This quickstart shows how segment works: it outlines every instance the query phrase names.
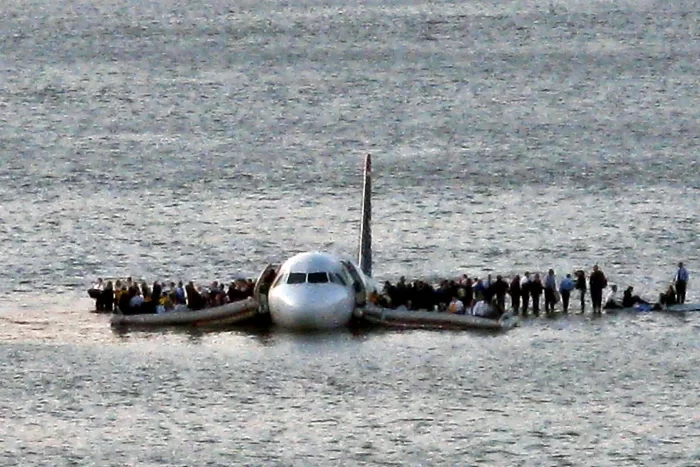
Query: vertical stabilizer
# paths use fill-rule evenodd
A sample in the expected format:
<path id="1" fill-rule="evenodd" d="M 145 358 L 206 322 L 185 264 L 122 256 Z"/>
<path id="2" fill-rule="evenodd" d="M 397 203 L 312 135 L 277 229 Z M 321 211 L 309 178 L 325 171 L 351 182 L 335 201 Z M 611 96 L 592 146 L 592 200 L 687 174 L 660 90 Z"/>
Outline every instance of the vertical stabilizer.
<path id="1" fill-rule="evenodd" d="M 362 217 L 360 231 L 360 239 L 358 265 L 364 274 L 370 278 L 372 275 L 372 244 L 371 221 L 371 197 L 372 193 L 371 172 L 371 154 L 367 154 L 365 161 L 364 182 L 362 204 Z"/>

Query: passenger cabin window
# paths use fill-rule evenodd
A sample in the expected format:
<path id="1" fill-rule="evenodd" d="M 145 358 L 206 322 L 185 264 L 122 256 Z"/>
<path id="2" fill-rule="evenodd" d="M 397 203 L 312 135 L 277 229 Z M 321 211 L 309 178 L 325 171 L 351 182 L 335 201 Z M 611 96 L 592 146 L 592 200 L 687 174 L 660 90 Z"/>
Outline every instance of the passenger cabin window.
<path id="1" fill-rule="evenodd" d="M 314 272 L 308 274 L 308 282 L 311 283 L 325 283 L 329 282 L 328 276 L 326 272 Z"/>
<path id="2" fill-rule="evenodd" d="M 290 273 L 287 279 L 287 284 L 298 284 L 305 283 L 306 281 L 306 276 L 308 276 L 304 273 L 297 273 L 291 272 L 293 273 Z"/>

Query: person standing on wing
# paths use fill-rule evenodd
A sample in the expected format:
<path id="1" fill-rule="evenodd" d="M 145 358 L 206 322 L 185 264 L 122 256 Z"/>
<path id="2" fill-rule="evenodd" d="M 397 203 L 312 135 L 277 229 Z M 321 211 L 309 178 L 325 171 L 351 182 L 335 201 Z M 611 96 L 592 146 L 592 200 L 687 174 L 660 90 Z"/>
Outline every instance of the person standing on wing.
<path id="1" fill-rule="evenodd" d="M 521 280 L 520 287 L 522 306 L 522 316 L 528 316 L 528 309 L 531 287 L 530 272 L 525 272 Z"/>
<path id="2" fill-rule="evenodd" d="M 689 278 L 689 274 L 683 263 L 679 261 L 678 266 L 678 270 L 675 276 L 675 287 L 677 298 L 677 302 L 681 304 L 685 303 L 687 284 Z"/>
<path id="3" fill-rule="evenodd" d="M 559 288 L 562 301 L 563 311 L 564 313 L 568 313 L 569 304 L 571 291 L 575 289 L 576 283 L 571 279 L 571 274 L 567 274 L 565 278 L 562 280 Z"/>
<path id="4" fill-rule="evenodd" d="M 529 289 L 530 295 L 532 299 L 532 308 L 534 316 L 538 317 L 540 309 L 540 298 L 544 289 L 540 276 L 537 272 L 529 285 Z"/>
<path id="5" fill-rule="evenodd" d="M 511 297 L 512 310 L 515 315 L 520 314 L 521 283 L 520 275 L 515 275 L 510 284 L 509 290 L 509 294 Z"/>
<path id="6" fill-rule="evenodd" d="M 600 270 L 598 265 L 594 265 L 593 270 L 589 278 L 589 282 L 590 292 L 593 309 L 594 314 L 602 314 L 602 298 L 603 291 L 607 286 L 607 279 L 603 272 Z"/>
<path id="7" fill-rule="evenodd" d="M 585 273 L 582 269 L 576 272 L 576 289 L 580 291 L 580 302 L 581 314 L 585 313 L 585 298 L 587 290 L 586 280 Z"/>
<path id="8" fill-rule="evenodd" d="M 545 305 L 545 309 L 546 313 L 550 314 L 554 312 L 554 308 L 557 301 L 556 298 L 556 277 L 553 269 L 549 269 L 547 276 L 546 275 L 544 285 Z"/>

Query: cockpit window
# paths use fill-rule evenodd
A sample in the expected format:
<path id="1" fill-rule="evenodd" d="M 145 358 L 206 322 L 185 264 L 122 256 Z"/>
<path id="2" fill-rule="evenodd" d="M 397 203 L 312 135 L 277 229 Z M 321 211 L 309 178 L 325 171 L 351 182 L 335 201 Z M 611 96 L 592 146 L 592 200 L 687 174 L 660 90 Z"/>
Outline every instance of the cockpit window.
<path id="1" fill-rule="evenodd" d="M 340 274 L 336 273 L 330 273 L 329 275 L 332 282 L 343 285 L 343 286 L 347 286 L 347 283 L 345 279 Z"/>
<path id="2" fill-rule="evenodd" d="M 285 274 L 283 274 L 279 273 L 271 286 L 271 288 L 274 288 L 281 283 L 282 283 L 282 281 L 285 276 Z"/>
<path id="3" fill-rule="evenodd" d="M 347 272 L 349 273 L 352 278 L 352 282 L 354 290 L 358 293 L 360 293 L 364 287 L 362 279 L 357 270 L 353 264 L 347 261 L 342 261 L 342 263 L 346 268 Z"/>
<path id="4" fill-rule="evenodd" d="M 353 264 L 347 261 L 343 261 L 342 263 L 346 268 L 349 273 L 352 277 L 353 280 L 357 282 L 361 282 L 362 280 L 357 270 Z"/>
<path id="5" fill-rule="evenodd" d="M 308 274 L 308 282 L 311 283 L 325 283 L 329 282 L 328 276 L 326 272 L 313 272 Z"/>
<path id="6" fill-rule="evenodd" d="M 304 273 L 297 273 L 291 272 L 293 273 L 290 273 L 287 279 L 287 284 L 298 284 L 305 283 L 307 275 Z"/>

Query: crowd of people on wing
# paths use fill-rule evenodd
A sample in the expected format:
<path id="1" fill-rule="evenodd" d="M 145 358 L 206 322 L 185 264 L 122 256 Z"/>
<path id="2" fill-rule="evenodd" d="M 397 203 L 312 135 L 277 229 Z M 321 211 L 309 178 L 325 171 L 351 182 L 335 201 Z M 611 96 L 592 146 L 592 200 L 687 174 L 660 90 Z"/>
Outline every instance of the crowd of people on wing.
<path id="1" fill-rule="evenodd" d="M 652 305 L 635 294 L 632 285 L 626 288 L 621 299 L 618 295 L 617 285 L 613 285 L 603 301 L 603 292 L 608 286 L 608 279 L 598 265 L 594 265 L 588 278 L 582 269 L 565 276 L 558 285 L 554 269 L 550 269 L 544 277 L 537 273 L 525 272 L 523 276 L 516 275 L 507 281 L 499 274 L 494 281 L 491 274 L 484 278 L 470 278 L 466 273 L 457 280 L 442 280 L 435 286 L 420 280 L 409 282 L 402 276 L 396 285 L 386 280 L 382 293 L 375 300 L 377 305 L 389 308 L 405 307 L 410 310 L 430 310 L 497 318 L 506 312 L 506 299 L 510 298 L 510 311 L 527 317 L 531 309 L 534 316 L 539 316 L 542 303 L 547 314 L 554 312 L 555 306 L 561 301 L 562 311 L 568 314 L 572 296 L 577 291 L 581 313 L 585 313 L 587 299 L 589 295 L 594 314 L 601 314 L 603 309 L 628 308 L 638 305 Z M 661 307 L 685 302 L 685 298 L 689 274 L 683 263 L 679 263 L 673 283 L 664 293 L 660 294 L 659 301 L 654 306 Z"/>
<path id="2" fill-rule="evenodd" d="M 251 279 L 238 279 L 230 283 L 228 288 L 222 283 L 214 281 L 208 287 L 198 286 L 191 280 L 184 286 L 182 281 L 166 283 L 156 281 L 150 286 L 144 281 L 140 284 L 129 277 L 124 281 L 118 280 L 114 282 L 110 281 L 104 282 L 102 278 L 98 278 L 97 283 L 87 292 L 95 301 L 97 311 L 112 311 L 117 309 L 124 315 L 164 313 L 171 311 L 196 310 L 218 306 L 252 297 L 255 284 Z"/>
<path id="3" fill-rule="evenodd" d="M 403 276 L 395 285 L 386 280 L 381 294 L 371 297 L 371 301 L 380 306 L 394 309 L 404 307 L 410 310 L 426 310 L 475 315 L 492 318 L 500 318 L 507 310 L 506 300 L 510 298 L 510 311 L 527 317 L 531 308 L 534 316 L 539 316 L 542 302 L 547 315 L 554 312 L 555 307 L 560 301 L 563 313 L 568 313 L 573 292 L 578 292 L 581 313 L 585 313 L 587 293 L 590 297 L 594 314 L 601 314 L 603 309 L 628 308 L 640 305 L 660 307 L 685 303 L 689 274 L 683 263 L 679 263 L 673 282 L 665 292 L 660 294 L 658 302 L 653 305 L 634 294 L 634 287 L 628 286 L 620 299 L 617 285 L 613 285 L 603 301 L 603 293 L 608 285 L 608 279 L 596 264 L 588 278 L 582 269 L 568 275 L 558 284 L 554 270 L 550 269 L 544 277 L 537 273 L 525 272 L 523 276 L 516 275 L 507 281 L 499 274 L 494 281 L 490 273 L 485 279 L 469 277 L 466 273 L 457 280 L 442 280 L 435 286 L 419 279 L 409 283 Z M 249 279 L 237 279 L 227 286 L 214 280 L 209 287 L 196 286 L 192 280 L 183 286 L 183 281 L 166 283 L 155 281 L 150 287 L 145 281 L 139 284 L 130 277 L 124 281 L 104 282 L 100 277 L 88 293 L 96 301 L 96 311 L 110 311 L 117 309 L 124 314 L 144 314 L 186 310 L 197 310 L 218 306 L 252 297 L 256 283 Z M 261 294 L 265 294 L 275 275 L 275 271 L 269 271 L 262 281 Z"/>

